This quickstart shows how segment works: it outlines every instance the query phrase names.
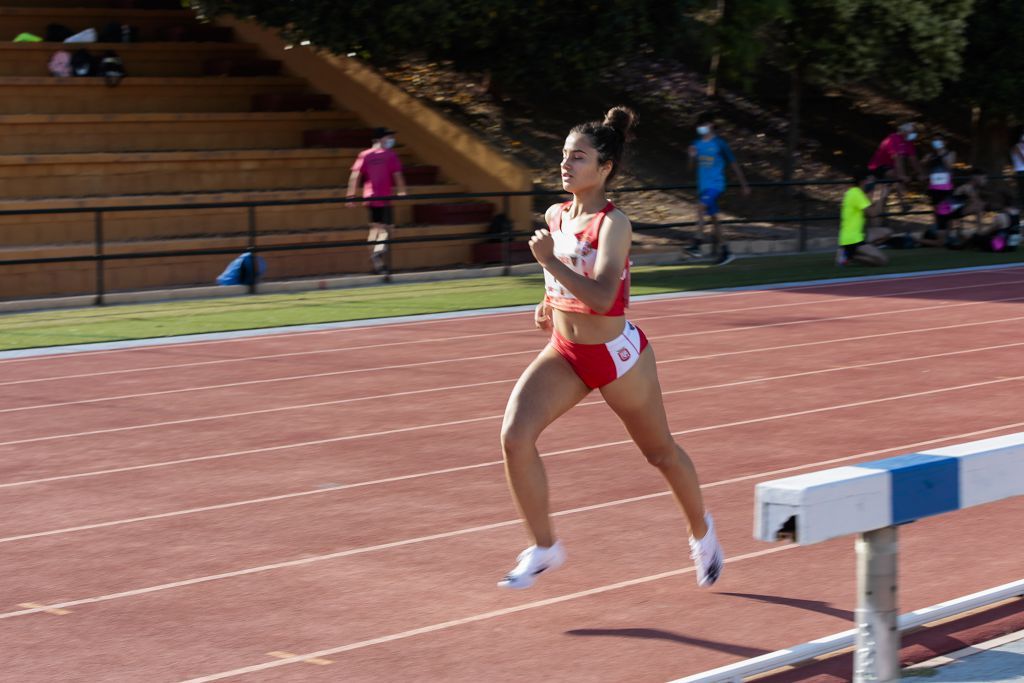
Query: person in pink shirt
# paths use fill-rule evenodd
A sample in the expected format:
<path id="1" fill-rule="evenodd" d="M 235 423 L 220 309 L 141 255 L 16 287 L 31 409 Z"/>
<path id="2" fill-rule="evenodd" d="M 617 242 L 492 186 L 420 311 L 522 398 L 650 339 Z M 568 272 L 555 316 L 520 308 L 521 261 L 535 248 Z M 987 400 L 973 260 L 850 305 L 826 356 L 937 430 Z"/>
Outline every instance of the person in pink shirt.
<path id="1" fill-rule="evenodd" d="M 906 197 L 906 184 L 910 179 L 907 170 L 907 162 L 912 165 L 917 176 L 924 177 L 920 161 L 917 156 L 914 143 L 918 136 L 913 123 L 907 122 L 900 125 L 897 130 L 886 137 L 879 145 L 868 164 L 869 168 L 876 178 L 894 180 L 892 184 L 887 183 L 883 185 L 879 199 L 881 206 L 885 206 L 891 190 L 895 188 L 902 212 L 910 209 Z"/>
<path id="2" fill-rule="evenodd" d="M 375 273 L 384 273 L 387 269 L 387 255 L 394 222 L 390 200 L 379 198 L 397 195 L 406 196 L 406 186 L 399 157 L 393 149 L 395 142 L 395 132 L 387 128 L 379 127 L 374 129 L 372 147 L 360 153 L 352 166 L 347 192 L 349 198 L 355 197 L 359 181 L 363 180 L 363 197 L 368 199 L 369 219 L 370 224 L 368 238 L 371 262 Z"/>

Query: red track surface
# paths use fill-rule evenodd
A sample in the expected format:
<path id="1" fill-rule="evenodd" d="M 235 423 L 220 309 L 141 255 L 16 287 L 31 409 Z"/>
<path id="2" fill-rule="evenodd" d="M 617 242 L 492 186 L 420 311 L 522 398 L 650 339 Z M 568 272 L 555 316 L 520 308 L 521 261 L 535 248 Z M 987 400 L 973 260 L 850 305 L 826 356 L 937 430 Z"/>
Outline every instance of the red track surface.
<path id="1" fill-rule="evenodd" d="M 502 592 L 494 586 L 527 541 L 506 490 L 497 444 L 500 415 L 515 378 L 545 341 L 522 313 L 0 361 L 0 652 L 0 679 L 15 681 L 177 681 L 186 679 L 264 681 L 519 681 L 525 676 L 560 681 L 664 681 L 847 629 L 855 606 L 853 541 L 848 538 L 805 548 L 760 543 L 751 537 L 754 483 L 780 476 L 1023 430 L 1024 268 L 722 294 L 636 303 L 630 312 L 654 343 L 671 426 L 696 462 L 730 562 L 712 591 L 697 589 L 687 555 L 685 524 L 658 474 L 647 466 L 598 395 L 571 411 L 542 438 L 558 526 L 571 561 L 527 592 Z M 1016 499 L 918 522 L 901 529 L 901 612 L 1018 579 L 1024 554 L 1018 531 L 1024 501 Z"/>

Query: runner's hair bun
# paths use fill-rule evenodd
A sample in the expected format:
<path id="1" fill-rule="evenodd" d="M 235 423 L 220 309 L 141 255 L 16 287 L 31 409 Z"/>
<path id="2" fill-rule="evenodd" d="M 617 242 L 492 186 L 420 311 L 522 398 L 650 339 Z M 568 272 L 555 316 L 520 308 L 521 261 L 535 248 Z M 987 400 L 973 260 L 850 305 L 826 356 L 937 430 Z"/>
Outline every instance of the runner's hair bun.
<path id="1" fill-rule="evenodd" d="M 603 121 L 603 125 L 611 127 L 621 134 L 625 140 L 629 140 L 633 138 L 632 131 L 638 123 L 638 118 L 635 112 L 630 108 L 623 106 L 615 106 L 608 110 Z"/>

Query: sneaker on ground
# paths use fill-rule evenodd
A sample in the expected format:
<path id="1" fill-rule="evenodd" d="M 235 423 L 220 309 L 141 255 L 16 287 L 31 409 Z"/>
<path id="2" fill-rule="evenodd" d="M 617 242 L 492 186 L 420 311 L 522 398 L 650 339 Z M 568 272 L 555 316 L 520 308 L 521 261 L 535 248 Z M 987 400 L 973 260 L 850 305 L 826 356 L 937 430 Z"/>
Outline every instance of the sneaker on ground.
<path id="1" fill-rule="evenodd" d="M 694 258 L 699 258 L 703 256 L 702 249 L 700 245 L 691 245 L 683 249 L 685 253 Z"/>
<path id="2" fill-rule="evenodd" d="M 709 513 L 705 513 L 705 521 L 707 525 L 707 533 L 699 540 L 691 536 L 689 540 L 691 551 L 691 557 L 695 563 L 697 582 L 699 586 L 704 587 L 710 586 L 716 582 L 720 575 L 724 561 L 724 554 L 716 535 L 712 518 Z"/>
<path id="3" fill-rule="evenodd" d="M 723 250 L 717 260 L 716 259 L 715 265 L 719 266 L 728 264 L 735 260 L 735 257 L 730 250 L 724 248 Z"/>
<path id="4" fill-rule="evenodd" d="M 564 563 L 567 556 L 561 541 L 557 541 L 551 547 L 531 546 L 520 553 L 517 559 L 517 564 L 497 585 L 504 588 L 523 589 L 531 587 L 535 581 L 537 576 L 543 572 L 560 568 Z"/>

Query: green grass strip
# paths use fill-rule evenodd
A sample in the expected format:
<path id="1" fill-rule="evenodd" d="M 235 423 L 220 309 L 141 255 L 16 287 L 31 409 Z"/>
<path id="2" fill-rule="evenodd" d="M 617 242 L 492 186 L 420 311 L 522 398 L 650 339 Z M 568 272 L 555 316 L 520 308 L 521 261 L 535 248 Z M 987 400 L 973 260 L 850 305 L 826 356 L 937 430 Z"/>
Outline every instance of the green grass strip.
<path id="1" fill-rule="evenodd" d="M 333 322 L 533 304 L 542 296 L 542 275 L 499 277 L 253 296 L 5 314 L 0 317 L 0 350 L 9 350 Z M 835 267 L 831 252 L 740 259 L 722 268 L 704 264 L 635 268 L 631 290 L 634 295 L 687 291 L 889 273 L 917 272 L 938 269 L 1024 262 L 1024 252 L 996 254 L 928 249 L 889 251 L 893 263 L 883 268 Z"/>

